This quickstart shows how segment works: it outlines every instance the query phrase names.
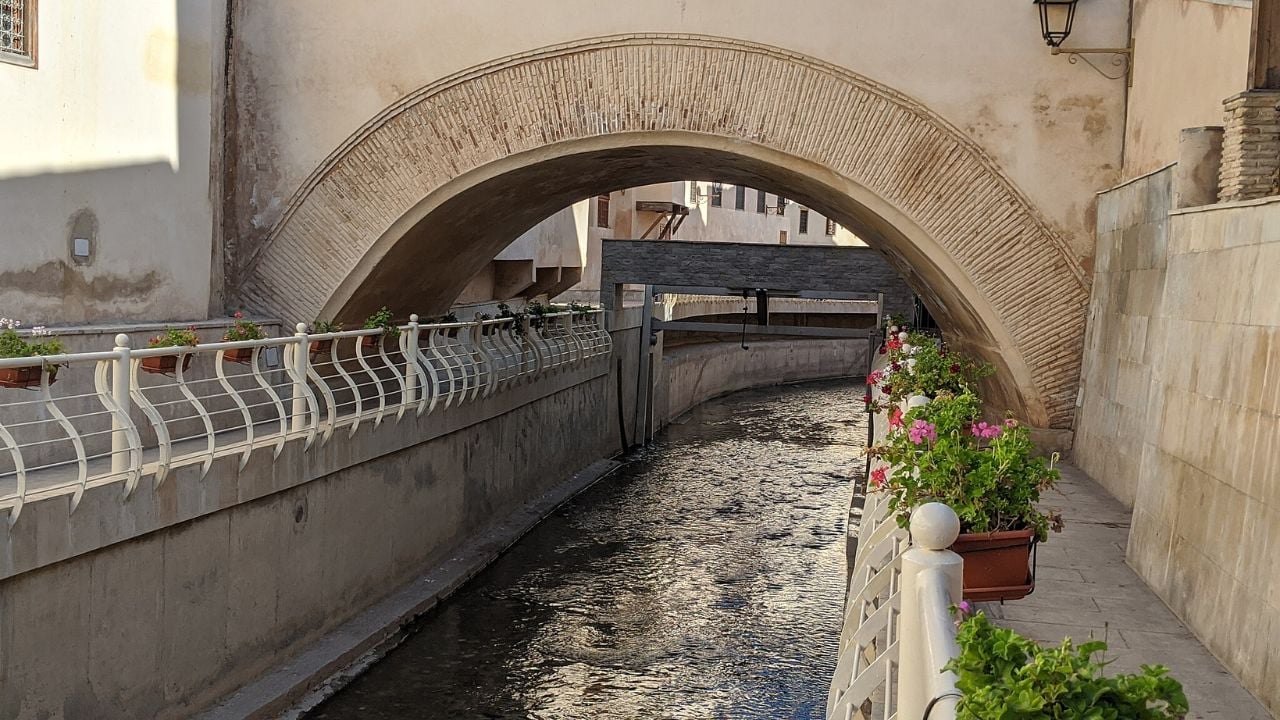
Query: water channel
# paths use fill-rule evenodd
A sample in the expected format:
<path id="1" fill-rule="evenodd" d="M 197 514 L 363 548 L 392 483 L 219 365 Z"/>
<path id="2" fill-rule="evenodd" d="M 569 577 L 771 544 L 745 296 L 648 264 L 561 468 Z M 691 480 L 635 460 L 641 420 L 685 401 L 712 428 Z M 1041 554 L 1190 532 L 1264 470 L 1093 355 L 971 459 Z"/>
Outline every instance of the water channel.
<path id="1" fill-rule="evenodd" d="M 524 718 L 553 720 L 622 719 L 772 720 L 821 718 L 836 656 L 845 568 L 844 533 L 850 478 L 866 439 L 861 386 L 851 381 L 829 381 L 737 393 L 701 406 L 670 427 L 613 474 L 559 509 L 483 573 L 421 620 L 408 640 L 307 716 L 311 720 Z"/>

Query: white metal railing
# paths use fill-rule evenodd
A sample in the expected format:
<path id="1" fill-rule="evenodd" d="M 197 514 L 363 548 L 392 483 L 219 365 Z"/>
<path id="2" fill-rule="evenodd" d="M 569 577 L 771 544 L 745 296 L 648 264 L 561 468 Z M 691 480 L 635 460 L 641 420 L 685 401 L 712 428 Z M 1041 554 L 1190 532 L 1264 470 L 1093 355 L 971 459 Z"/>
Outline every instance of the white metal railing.
<path id="1" fill-rule="evenodd" d="M 379 425 L 472 402 L 549 373 L 612 352 L 612 342 L 600 310 L 546 314 L 534 328 L 527 319 L 503 318 L 446 324 L 419 324 L 415 314 L 394 339 L 377 329 L 312 334 L 300 323 L 292 336 L 184 347 L 130 348 L 127 335 L 117 335 L 114 350 L 0 360 L 0 372 L 18 368 L 32 384 L 28 391 L 0 387 L 0 510 L 7 510 L 8 528 L 16 523 L 27 500 L 52 495 L 69 495 L 73 513 L 87 487 L 110 482 L 121 482 L 122 499 L 132 495 L 146 476 L 158 487 L 173 468 L 197 463 L 207 473 L 216 457 L 238 455 L 242 470 L 256 449 L 270 447 L 277 458 L 288 440 L 300 440 L 308 448 L 326 443 L 340 429 L 352 434 L 363 424 Z M 57 393 L 70 385 L 68 373 L 92 372 L 92 391 Z"/>
<path id="2" fill-rule="evenodd" d="M 858 534 L 858 546 L 850 573 L 836 669 L 828 697 L 827 716 L 829 720 L 922 720 L 954 720 L 957 698 L 954 674 L 940 670 L 958 653 L 950 608 L 962 600 L 962 559 L 948 549 L 959 535 L 960 523 L 954 511 L 940 503 L 928 503 L 911 514 L 910 530 L 900 527 L 884 495 L 868 487 Z M 872 435 L 883 437 L 883 426 Z M 881 463 L 873 459 L 873 469 Z"/>

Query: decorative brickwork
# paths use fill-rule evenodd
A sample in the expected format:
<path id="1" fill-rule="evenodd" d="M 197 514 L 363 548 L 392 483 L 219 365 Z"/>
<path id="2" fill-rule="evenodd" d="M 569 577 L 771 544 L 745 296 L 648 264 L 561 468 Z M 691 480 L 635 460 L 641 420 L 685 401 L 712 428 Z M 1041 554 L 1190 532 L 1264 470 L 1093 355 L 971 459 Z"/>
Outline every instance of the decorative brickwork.
<path id="1" fill-rule="evenodd" d="M 1219 201 L 1224 202 L 1247 200 L 1280 194 L 1280 102 L 1280 91 L 1254 90 L 1235 95 L 1224 102 L 1225 117 L 1219 183 Z"/>
<path id="2" fill-rule="evenodd" d="M 912 282 L 939 307 L 985 308 L 986 327 L 1004 341 L 976 340 L 1025 370 L 1022 393 L 1031 420 L 1055 427 L 1070 426 L 1078 378 L 1088 292 L 1086 276 L 1065 243 L 979 146 L 930 110 L 898 92 L 837 66 L 774 48 L 737 41 L 678 35 L 632 35 L 590 40 L 511 57 L 455 75 L 414 92 L 381 113 L 333 153 L 300 188 L 266 242 L 239 266 L 241 301 L 284 317 L 311 317 L 330 301 L 377 240 L 424 198 L 453 179 L 496 162 L 537 164 L 520 154 L 583 141 L 669 133 L 671 145 L 688 144 L 688 134 L 728 139 L 745 149 L 759 148 L 796 159 L 789 173 L 806 173 L 810 162 L 875 195 L 931 238 L 931 249 L 883 247 L 892 258 L 941 252 L 961 273 L 925 268 Z"/>

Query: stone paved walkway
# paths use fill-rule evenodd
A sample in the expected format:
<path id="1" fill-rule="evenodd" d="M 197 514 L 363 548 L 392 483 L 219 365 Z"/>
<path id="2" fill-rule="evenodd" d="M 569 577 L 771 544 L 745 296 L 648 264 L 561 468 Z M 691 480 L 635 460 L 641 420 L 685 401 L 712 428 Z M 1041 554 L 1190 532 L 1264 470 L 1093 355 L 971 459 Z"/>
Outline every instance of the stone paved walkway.
<path id="1" fill-rule="evenodd" d="M 1184 686 L 1192 709 L 1187 718 L 1222 720 L 1272 720 L 1273 716 L 1212 656 L 1124 561 L 1129 525 L 1129 512 L 1082 472 L 1070 465 L 1062 467 L 1062 480 L 1057 491 L 1045 497 L 1045 504 L 1063 512 L 1067 528 L 1039 548 L 1037 590 L 1028 598 L 1004 605 L 984 604 L 979 605 L 998 624 L 1013 629 L 1040 642 L 1056 644 L 1068 636 L 1079 642 L 1096 636 L 1108 640 L 1112 671 L 1135 672 L 1141 664 L 1165 664 Z"/>

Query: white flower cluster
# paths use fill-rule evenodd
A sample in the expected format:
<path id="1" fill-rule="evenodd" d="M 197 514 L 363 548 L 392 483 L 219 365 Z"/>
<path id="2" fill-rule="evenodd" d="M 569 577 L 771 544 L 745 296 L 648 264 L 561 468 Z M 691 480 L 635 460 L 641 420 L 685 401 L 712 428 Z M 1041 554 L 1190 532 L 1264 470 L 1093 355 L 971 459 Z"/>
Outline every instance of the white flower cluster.
<path id="1" fill-rule="evenodd" d="M 9 329 L 16 330 L 21 328 L 23 324 L 21 321 L 4 317 L 0 317 L 0 330 L 5 330 Z M 31 328 L 31 335 L 34 337 L 45 337 L 52 336 L 53 332 L 42 325 L 38 325 Z"/>

